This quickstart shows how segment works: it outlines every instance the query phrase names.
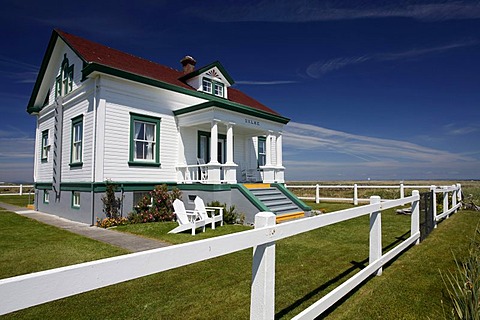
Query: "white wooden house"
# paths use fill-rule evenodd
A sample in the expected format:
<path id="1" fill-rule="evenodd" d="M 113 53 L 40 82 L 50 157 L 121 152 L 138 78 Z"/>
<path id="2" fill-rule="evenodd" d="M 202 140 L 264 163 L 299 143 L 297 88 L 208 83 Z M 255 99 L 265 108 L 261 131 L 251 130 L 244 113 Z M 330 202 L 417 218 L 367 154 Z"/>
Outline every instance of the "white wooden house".
<path id="1" fill-rule="evenodd" d="M 233 87 L 234 81 L 219 61 L 195 70 L 195 60 L 188 56 L 180 60 L 184 70 L 179 71 L 105 46 L 59 30 L 53 30 L 27 109 L 28 113 L 37 116 L 34 170 L 36 209 L 74 220 L 93 224 L 97 217 L 102 218 L 102 197 L 107 179 L 118 184 L 124 200 L 122 210 L 126 215 L 141 197 L 156 185 L 165 184 L 181 188 L 187 206 L 192 204 L 195 196 L 200 195 L 208 202 L 213 200 L 236 205 L 237 211 L 245 213 L 247 222 L 252 222 L 255 213 L 268 210 L 276 213 L 280 220 L 303 215 L 309 208 L 284 188 L 284 168 L 282 162 L 282 129 L 289 120 Z"/>

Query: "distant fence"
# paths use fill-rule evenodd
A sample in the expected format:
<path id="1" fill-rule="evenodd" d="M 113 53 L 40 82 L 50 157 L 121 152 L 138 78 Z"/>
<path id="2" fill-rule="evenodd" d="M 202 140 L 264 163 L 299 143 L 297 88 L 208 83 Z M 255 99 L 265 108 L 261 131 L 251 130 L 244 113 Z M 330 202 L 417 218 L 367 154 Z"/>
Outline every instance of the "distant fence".
<path id="1" fill-rule="evenodd" d="M 322 185 L 318 184 L 312 185 L 284 185 L 289 189 L 315 189 L 315 196 L 299 196 L 300 199 L 305 200 L 312 200 L 318 203 L 321 201 L 348 201 L 356 205 L 360 202 L 368 202 L 369 199 L 358 197 L 358 189 L 399 189 L 399 198 L 401 199 L 405 197 L 405 189 L 417 189 L 440 190 L 447 188 L 457 187 L 461 190 L 461 185 L 457 184 L 452 186 L 419 185 L 404 185 L 402 182 L 398 185 L 360 185 L 356 184 L 350 185 Z M 352 197 L 322 197 L 320 189 L 353 189 Z M 457 194 L 461 198 L 461 191 Z M 439 193 L 443 191 L 435 191 Z"/>
<path id="2" fill-rule="evenodd" d="M 30 194 L 34 194 L 34 186 L 32 185 L 25 185 L 22 184 L 18 185 L 0 185 L 0 196 L 7 195 L 19 195 Z"/>
<path id="3" fill-rule="evenodd" d="M 293 319 L 314 319 L 368 278 L 372 274 L 381 275 L 383 266 L 411 245 L 419 242 L 419 192 L 415 190 L 410 197 L 394 200 L 381 201 L 379 196 L 370 197 L 370 204 L 358 207 L 279 224 L 275 224 L 275 214 L 268 212 L 258 213 L 255 218 L 255 229 L 213 238 L 157 249 L 104 259 L 0 280 L 0 314 L 5 314 L 51 301 L 187 265 L 225 255 L 253 247 L 252 279 L 251 292 L 250 319 L 275 319 L 275 241 L 365 215 L 370 215 L 369 244 L 369 265 L 299 314 Z M 381 211 L 407 204 L 412 206 L 410 237 L 385 254 L 382 254 L 382 234 Z"/>

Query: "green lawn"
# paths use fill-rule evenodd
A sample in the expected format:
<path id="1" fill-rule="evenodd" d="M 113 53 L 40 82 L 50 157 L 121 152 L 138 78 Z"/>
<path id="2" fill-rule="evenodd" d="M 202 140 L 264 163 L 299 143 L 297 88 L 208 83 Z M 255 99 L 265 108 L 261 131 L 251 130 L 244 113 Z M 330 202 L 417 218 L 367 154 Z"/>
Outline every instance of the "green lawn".
<path id="1" fill-rule="evenodd" d="M 1 232 L 0 241 L 0 278 L 5 278 L 28 273 L 84 262 L 126 253 L 124 250 L 102 243 L 50 226 L 40 223 L 36 221 L 14 213 L 6 211 L 0 211 L 0 228 Z"/>
<path id="2" fill-rule="evenodd" d="M 34 195 L 32 194 L 30 195 L 21 195 L 23 196 L 15 195 L 4 195 L 0 196 L 0 202 L 8 203 L 14 205 L 22 207 L 26 207 L 27 205 L 35 203 L 34 202 Z"/>
<path id="3" fill-rule="evenodd" d="M 252 252 L 251 249 L 83 294 L 7 315 L 6 319 L 58 318 L 81 319 L 244 319 L 249 317 L 249 310 Z M 438 270 L 445 270 L 454 267 L 452 249 L 460 256 L 475 228 L 480 216 L 473 212 L 461 212 L 442 222 L 426 241 L 406 252 L 384 271 L 384 276 L 373 278 L 330 314 L 328 319 L 427 319 L 437 319 L 442 313 L 441 299 L 447 307 L 450 303 L 444 298 L 443 285 Z M 276 252 L 276 318 L 289 319 L 300 312 L 360 270 L 368 262 L 368 236 L 369 220 L 366 216 L 278 241 Z M 208 228 L 207 232 L 194 237 L 188 234 L 165 235 L 175 224 L 154 223 L 126 226 L 116 229 L 177 243 L 195 240 L 243 230 L 249 227 L 232 226 L 220 227 L 214 231 Z M 392 210 L 382 213 L 383 243 L 385 251 L 409 234 L 410 216 L 395 215 Z M 308 204 L 319 210 L 328 204 Z M 42 235 L 27 237 L 31 242 Z M 339 209 L 332 205 L 326 211 Z M 38 266 L 40 270 L 51 266 Z"/>

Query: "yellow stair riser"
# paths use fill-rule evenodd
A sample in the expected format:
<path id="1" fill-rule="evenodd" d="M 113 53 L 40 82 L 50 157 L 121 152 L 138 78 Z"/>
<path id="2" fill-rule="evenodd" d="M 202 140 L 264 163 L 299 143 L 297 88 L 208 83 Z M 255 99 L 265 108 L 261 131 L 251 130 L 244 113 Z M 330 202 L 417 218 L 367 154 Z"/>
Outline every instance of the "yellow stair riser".
<path id="1" fill-rule="evenodd" d="M 262 183 L 254 183 L 250 184 L 244 184 L 244 186 L 248 189 L 255 189 L 266 188 L 270 188 L 271 185 L 270 184 Z"/>
<path id="2" fill-rule="evenodd" d="M 300 218 L 304 217 L 305 213 L 303 212 L 296 212 L 294 213 L 287 214 L 281 215 L 276 217 L 276 222 L 283 222 L 288 220 Z"/>

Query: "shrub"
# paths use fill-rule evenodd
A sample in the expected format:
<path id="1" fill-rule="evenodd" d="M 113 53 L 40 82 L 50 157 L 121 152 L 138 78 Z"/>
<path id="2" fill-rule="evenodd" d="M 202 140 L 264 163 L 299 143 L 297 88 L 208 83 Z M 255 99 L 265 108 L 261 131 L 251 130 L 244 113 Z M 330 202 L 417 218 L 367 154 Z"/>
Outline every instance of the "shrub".
<path id="1" fill-rule="evenodd" d="M 450 271 L 442 276 L 445 285 L 449 296 L 452 301 L 454 307 L 451 311 L 451 319 L 480 319 L 480 242 L 475 236 L 470 245 L 467 256 L 464 262 L 460 262 L 455 257 L 456 268 L 453 273 Z M 480 236 L 480 230 L 477 226 L 476 232 L 476 236 Z"/>
<path id="2" fill-rule="evenodd" d="M 108 180 L 106 182 L 106 190 L 105 194 L 101 199 L 103 203 L 103 210 L 107 218 L 113 218 L 115 219 L 119 217 L 119 210 L 121 206 L 122 200 L 121 198 L 115 196 L 115 192 L 117 188 L 117 185 Z"/>
<path id="3" fill-rule="evenodd" d="M 207 204 L 207 206 L 212 207 L 222 207 L 224 208 L 223 215 L 223 219 L 226 224 L 243 224 L 245 220 L 245 215 L 243 214 L 238 214 L 236 211 L 235 205 L 233 205 L 227 208 L 227 204 L 222 204 L 218 201 L 214 201 L 212 202 Z"/>
<path id="4" fill-rule="evenodd" d="M 168 191 L 168 187 L 165 185 L 157 185 L 154 189 L 141 199 L 135 207 L 133 212 L 129 213 L 128 220 L 132 223 L 144 223 L 148 222 L 171 221 L 174 219 L 173 200 L 181 198 L 181 191 L 177 188 L 173 188 L 171 192 Z"/>

